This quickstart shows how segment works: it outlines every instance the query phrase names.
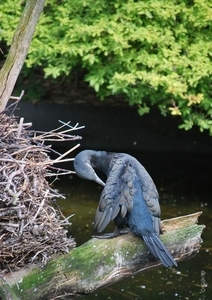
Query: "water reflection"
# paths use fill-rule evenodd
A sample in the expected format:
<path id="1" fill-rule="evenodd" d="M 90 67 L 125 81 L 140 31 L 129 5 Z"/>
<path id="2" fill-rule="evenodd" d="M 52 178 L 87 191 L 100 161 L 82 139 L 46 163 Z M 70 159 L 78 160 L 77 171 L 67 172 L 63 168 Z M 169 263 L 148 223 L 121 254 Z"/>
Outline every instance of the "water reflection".
<path id="1" fill-rule="evenodd" d="M 113 300 L 122 299 L 131 299 L 135 300 L 146 299 L 196 299 L 201 300 L 211 298 L 212 288 L 212 247 L 211 208 L 211 204 L 207 202 L 207 195 L 203 193 L 202 188 L 196 193 L 197 184 L 193 190 L 186 189 L 186 195 L 184 191 L 171 187 L 172 191 L 163 189 L 161 184 L 159 188 L 162 213 L 162 219 L 193 213 L 199 211 L 203 211 L 203 215 L 200 218 L 199 222 L 207 226 L 203 234 L 203 243 L 200 251 L 196 257 L 189 260 L 179 262 L 178 268 L 168 269 L 163 267 L 138 274 L 121 282 L 97 291 L 86 297 L 86 299 L 109 299 Z M 70 229 L 70 233 L 76 240 L 78 246 L 90 239 L 93 233 L 93 221 L 97 204 L 99 200 L 101 189 L 98 185 L 92 182 L 81 180 L 75 177 L 69 180 L 65 179 L 59 181 L 54 185 L 68 198 L 65 200 L 59 200 L 58 203 L 62 209 L 63 213 L 67 216 L 74 214 L 71 220 L 72 224 Z M 105 231 L 110 232 L 114 230 L 114 224 L 110 224 Z"/>

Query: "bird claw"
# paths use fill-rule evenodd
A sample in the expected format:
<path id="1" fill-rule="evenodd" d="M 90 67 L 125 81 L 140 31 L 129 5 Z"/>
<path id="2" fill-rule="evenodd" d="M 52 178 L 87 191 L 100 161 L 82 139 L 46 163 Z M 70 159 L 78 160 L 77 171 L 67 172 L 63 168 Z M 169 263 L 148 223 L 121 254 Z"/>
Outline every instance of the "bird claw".
<path id="1" fill-rule="evenodd" d="M 99 236 L 97 235 L 92 236 L 92 238 L 105 239 L 111 239 L 116 237 L 120 235 L 127 234 L 131 231 L 129 230 L 131 229 L 127 228 L 121 230 L 117 228 L 116 228 L 114 232 L 112 233 L 106 233 L 102 235 Z"/>
<path id="2" fill-rule="evenodd" d="M 102 235 L 98 236 L 99 235 L 93 235 L 92 238 L 105 239 L 110 239 L 114 238 L 120 234 L 116 234 L 115 232 L 113 233 L 106 233 Z"/>
<path id="3" fill-rule="evenodd" d="M 127 234 L 132 231 L 128 228 L 126 228 L 121 230 L 120 230 L 119 234 L 122 235 Z"/>

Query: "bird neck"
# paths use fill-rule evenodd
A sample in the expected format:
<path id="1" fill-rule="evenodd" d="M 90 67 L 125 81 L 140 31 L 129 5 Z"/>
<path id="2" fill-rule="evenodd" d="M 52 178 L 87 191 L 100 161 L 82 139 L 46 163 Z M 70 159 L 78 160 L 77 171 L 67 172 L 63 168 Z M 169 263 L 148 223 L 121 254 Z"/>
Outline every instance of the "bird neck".
<path id="1" fill-rule="evenodd" d="M 93 151 L 95 152 L 91 154 L 90 162 L 91 166 L 95 169 L 95 168 L 101 171 L 107 175 L 108 177 L 110 170 L 110 163 L 112 158 L 114 154 L 115 153 L 109 153 L 105 151 Z"/>

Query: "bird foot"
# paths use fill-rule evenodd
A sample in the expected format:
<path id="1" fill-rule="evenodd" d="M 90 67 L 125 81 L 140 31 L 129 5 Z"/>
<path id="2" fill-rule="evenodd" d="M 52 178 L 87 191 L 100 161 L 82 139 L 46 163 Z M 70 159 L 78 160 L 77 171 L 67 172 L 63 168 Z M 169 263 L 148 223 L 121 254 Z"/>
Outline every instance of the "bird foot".
<path id="1" fill-rule="evenodd" d="M 128 228 L 126 228 L 121 230 L 120 230 L 119 234 L 122 235 L 127 234 L 132 231 Z"/>
<path id="2" fill-rule="evenodd" d="M 94 238 L 103 239 L 111 239 L 116 237 L 120 235 L 126 234 L 130 232 L 130 230 L 131 229 L 127 228 L 121 230 L 117 228 L 116 228 L 114 232 L 112 233 L 106 233 L 102 235 L 98 236 L 98 235 L 91 236 Z"/>
<path id="3" fill-rule="evenodd" d="M 114 235 L 114 233 L 106 233 L 102 235 L 93 235 L 92 238 L 105 239 L 111 239 L 119 235 L 117 234 L 118 235 Z"/>

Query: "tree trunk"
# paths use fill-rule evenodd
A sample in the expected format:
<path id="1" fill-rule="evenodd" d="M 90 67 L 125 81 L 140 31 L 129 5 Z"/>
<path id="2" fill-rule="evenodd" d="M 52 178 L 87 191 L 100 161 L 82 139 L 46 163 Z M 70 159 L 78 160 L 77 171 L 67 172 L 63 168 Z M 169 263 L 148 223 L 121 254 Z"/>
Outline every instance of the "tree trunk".
<path id="1" fill-rule="evenodd" d="M 2 281 L 0 289 L 0 295 L 2 295 L 2 299 L 22 299 L 20 300 L 53 299 L 57 298 L 64 299 L 75 299 L 93 291 L 121 280 L 136 273 L 162 265 L 149 254 L 145 245 L 142 239 L 130 233 L 113 239 L 101 240 L 103 239 L 92 239 L 83 245 L 72 250 L 69 254 L 60 256 L 53 260 L 48 262 L 44 268 L 34 267 L 16 272 L 6 276 Z M 197 253 L 200 247 L 202 230 L 205 226 L 196 224 L 201 213 L 201 212 L 177 218 L 162 221 L 162 224 L 164 233 L 161 237 L 161 239 L 177 261 L 189 258 Z"/>
<path id="2" fill-rule="evenodd" d="M 11 95 L 16 82 L 25 60 L 36 26 L 39 18 L 44 6 L 45 0 L 28 0 L 15 33 L 13 39 L 8 56 L 0 72 L 0 113 L 4 110 Z"/>

